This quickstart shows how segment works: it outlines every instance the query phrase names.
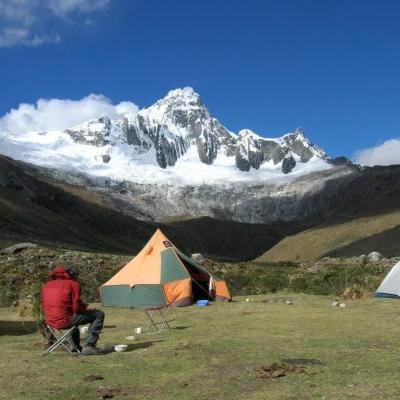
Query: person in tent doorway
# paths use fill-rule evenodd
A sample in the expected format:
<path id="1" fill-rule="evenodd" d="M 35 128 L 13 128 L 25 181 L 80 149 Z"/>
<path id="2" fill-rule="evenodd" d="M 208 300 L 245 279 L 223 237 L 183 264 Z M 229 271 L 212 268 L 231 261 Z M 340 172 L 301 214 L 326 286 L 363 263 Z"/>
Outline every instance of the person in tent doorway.
<path id="1" fill-rule="evenodd" d="M 103 311 L 94 309 L 88 309 L 86 304 L 81 300 L 81 292 L 80 285 L 77 280 L 79 276 L 79 270 L 73 267 L 66 269 L 60 266 L 56 266 L 49 274 L 49 279 L 43 286 L 41 292 L 41 304 L 44 317 L 47 324 L 52 327 L 58 329 L 67 329 L 73 326 L 77 326 L 90 323 L 87 336 L 84 341 L 83 347 L 80 346 L 80 334 L 79 329 L 75 330 L 72 335 L 73 346 L 70 351 L 75 352 L 80 351 L 82 355 L 97 355 L 104 354 L 105 351 L 97 348 L 96 345 L 103 326 L 105 315 Z"/>

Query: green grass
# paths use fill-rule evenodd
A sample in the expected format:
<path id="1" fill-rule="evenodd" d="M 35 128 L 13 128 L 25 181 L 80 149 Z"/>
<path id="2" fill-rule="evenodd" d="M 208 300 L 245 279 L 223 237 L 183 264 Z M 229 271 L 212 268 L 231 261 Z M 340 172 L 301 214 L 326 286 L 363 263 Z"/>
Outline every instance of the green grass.
<path id="1" fill-rule="evenodd" d="M 14 328 L 14 334 L 5 326 L 4 321 L 18 321 L 15 309 L 0 309 L 0 344 L 2 350 L 0 380 L 0 399 L 97 399 L 99 386 L 111 387 L 116 399 L 302 399 L 397 399 L 399 394 L 398 366 L 400 361 L 399 326 L 399 303 L 395 301 L 368 299 L 348 301 L 345 309 L 331 307 L 331 297 L 280 293 L 265 296 L 253 296 L 254 301 L 246 303 L 242 297 L 230 304 L 213 304 L 207 308 L 188 307 L 175 310 L 173 329 L 161 335 L 137 335 L 138 341 L 128 342 L 125 337 L 134 334 L 134 328 L 144 324 L 144 313 L 138 310 L 106 309 L 106 324 L 100 343 L 132 343 L 134 347 L 125 353 L 113 353 L 105 356 L 75 357 L 63 352 L 57 352 L 41 358 L 41 336 L 37 333 L 30 333 Z M 305 374 L 292 374 L 276 379 L 260 379 L 255 368 L 278 361 L 283 358 L 317 358 L 325 362 L 325 366 L 308 366 Z M 86 382 L 82 379 L 88 374 L 100 374 L 105 378 L 101 381 Z M 281 297 L 290 297 L 294 302 L 293 306 L 280 301 Z"/>

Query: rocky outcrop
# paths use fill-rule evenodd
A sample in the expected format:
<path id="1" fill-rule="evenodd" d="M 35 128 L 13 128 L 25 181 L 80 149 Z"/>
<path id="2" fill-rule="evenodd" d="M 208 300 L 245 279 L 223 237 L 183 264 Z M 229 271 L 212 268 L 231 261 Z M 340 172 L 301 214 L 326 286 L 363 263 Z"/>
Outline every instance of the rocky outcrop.
<path id="1" fill-rule="evenodd" d="M 165 168 L 168 166 L 173 166 L 176 162 L 179 157 L 185 153 L 186 149 L 185 143 L 183 138 L 176 137 L 171 139 L 167 138 L 165 134 L 164 129 L 160 129 L 159 133 L 157 133 L 155 141 L 156 157 L 157 161 L 161 168 Z"/>
<path id="2" fill-rule="evenodd" d="M 382 259 L 383 258 L 382 254 L 378 253 L 380 252 L 372 251 L 374 252 L 369 253 L 367 257 L 368 260 L 371 261 L 378 261 Z"/>
<path id="3" fill-rule="evenodd" d="M 266 139 L 259 136 L 249 130 L 244 130 L 240 131 L 237 140 L 236 151 L 242 153 L 235 158 L 238 160 L 237 165 L 239 169 L 246 170 L 250 170 L 242 160 L 247 160 L 250 167 L 256 169 L 260 167 L 263 162 L 268 162 L 272 161 L 274 165 L 282 163 L 282 172 L 286 174 L 292 171 L 296 166 L 296 162 L 292 154 L 297 155 L 301 163 L 307 163 L 314 157 L 318 157 L 327 160 L 329 159 L 325 152 L 315 146 L 306 138 L 302 129 L 298 128 L 294 133 L 286 135 L 278 139 Z"/>
<path id="4" fill-rule="evenodd" d="M 103 147 L 109 143 L 110 143 L 109 139 L 110 133 L 112 126 L 111 120 L 107 117 L 102 117 L 97 120 L 92 120 L 71 129 L 67 129 L 65 132 L 69 134 L 74 141 L 81 144 L 90 145 L 98 147 Z"/>
<path id="5" fill-rule="evenodd" d="M 24 250 L 37 247 L 36 246 L 36 244 L 30 243 L 19 243 L 12 246 L 0 250 L 0 254 L 7 254 L 12 255 L 10 254 L 15 254 Z"/>
<path id="6" fill-rule="evenodd" d="M 191 259 L 196 263 L 200 265 L 203 265 L 205 263 L 205 259 L 203 255 L 199 253 L 195 253 L 191 255 Z"/>
<path id="7" fill-rule="evenodd" d="M 283 138 L 292 153 L 300 157 L 301 162 L 306 163 L 314 156 L 314 152 L 312 151 L 312 147 L 318 150 L 321 150 L 314 146 L 310 146 L 310 142 L 305 137 L 303 129 L 299 128 L 293 134 L 287 135 Z"/>
<path id="8" fill-rule="evenodd" d="M 103 161 L 103 163 L 108 163 L 110 160 L 110 156 L 106 154 L 101 156 Z"/>
<path id="9" fill-rule="evenodd" d="M 248 172 L 249 171 L 251 166 L 247 156 L 243 148 L 239 148 L 236 153 L 235 158 L 236 165 L 239 170 Z"/>
<path id="10" fill-rule="evenodd" d="M 201 136 L 196 139 L 196 144 L 199 157 L 202 162 L 209 165 L 213 163 L 213 162 L 217 156 L 218 152 L 218 140 L 216 136 L 208 132 L 204 132 Z"/>
<path id="11" fill-rule="evenodd" d="M 291 154 L 284 158 L 284 159 L 282 163 L 282 172 L 285 174 L 287 174 L 293 170 L 296 165 L 296 162 L 292 155 Z"/>
<path id="12" fill-rule="evenodd" d="M 336 157 L 332 159 L 329 159 L 328 162 L 333 165 L 340 166 L 340 165 L 353 166 L 354 164 L 348 158 L 341 156 L 340 157 Z"/>

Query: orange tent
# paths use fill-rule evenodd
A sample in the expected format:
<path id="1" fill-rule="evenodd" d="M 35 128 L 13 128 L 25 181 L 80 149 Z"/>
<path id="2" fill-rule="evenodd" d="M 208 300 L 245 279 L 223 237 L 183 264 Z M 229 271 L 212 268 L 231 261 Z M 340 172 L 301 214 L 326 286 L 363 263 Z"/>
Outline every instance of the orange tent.
<path id="1" fill-rule="evenodd" d="M 213 276 L 176 248 L 162 232 L 158 229 L 149 241 L 139 253 L 108 281 L 101 286 L 102 301 L 104 306 L 133 307 L 145 307 L 172 304 L 176 306 L 183 306 L 188 305 L 199 299 L 207 299 L 221 301 L 231 301 L 231 295 L 225 282 Z"/>

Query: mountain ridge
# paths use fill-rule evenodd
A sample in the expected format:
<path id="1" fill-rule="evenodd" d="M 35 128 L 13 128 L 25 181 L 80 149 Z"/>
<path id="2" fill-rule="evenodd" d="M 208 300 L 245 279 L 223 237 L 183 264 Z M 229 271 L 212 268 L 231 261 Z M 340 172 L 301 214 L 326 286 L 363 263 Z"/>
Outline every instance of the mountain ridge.
<path id="1" fill-rule="evenodd" d="M 243 129 L 236 134 L 230 131 L 214 118 L 201 100 L 200 96 L 190 88 L 172 90 L 164 97 L 151 106 L 115 119 L 105 116 L 87 121 L 62 131 L 36 132 L 28 132 L 20 135 L 0 134 L 1 154 L 34 164 L 71 171 L 78 171 L 92 175 L 141 183 L 152 183 L 165 180 L 177 184 L 201 183 L 205 181 L 220 182 L 247 182 L 288 179 L 305 174 L 311 171 L 331 168 L 331 158 L 318 146 L 311 143 L 301 128 L 277 138 L 262 137 L 248 129 Z"/>

